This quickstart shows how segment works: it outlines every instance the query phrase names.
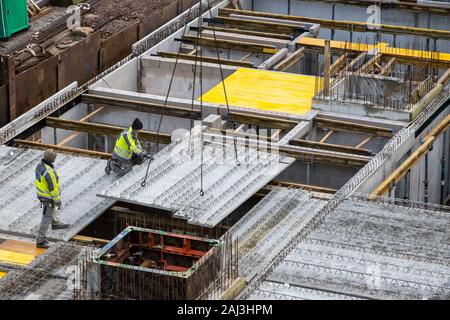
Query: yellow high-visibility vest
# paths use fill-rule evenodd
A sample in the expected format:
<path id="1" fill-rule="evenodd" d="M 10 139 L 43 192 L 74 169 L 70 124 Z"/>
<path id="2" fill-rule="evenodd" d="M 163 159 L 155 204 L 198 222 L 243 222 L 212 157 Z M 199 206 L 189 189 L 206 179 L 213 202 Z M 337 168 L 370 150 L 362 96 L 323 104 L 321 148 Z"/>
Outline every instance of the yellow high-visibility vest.
<path id="1" fill-rule="evenodd" d="M 123 159 L 130 160 L 134 152 L 135 153 L 139 154 L 143 151 L 141 150 L 139 141 L 134 139 L 133 134 L 133 130 L 131 126 L 128 130 L 124 130 L 119 136 L 116 141 L 113 153 L 119 157 Z"/>
<path id="2" fill-rule="evenodd" d="M 44 198 L 50 201 L 55 202 L 59 202 L 61 199 L 59 177 L 56 171 L 52 167 L 45 163 L 41 162 L 36 169 L 36 179 L 35 181 L 38 198 Z"/>

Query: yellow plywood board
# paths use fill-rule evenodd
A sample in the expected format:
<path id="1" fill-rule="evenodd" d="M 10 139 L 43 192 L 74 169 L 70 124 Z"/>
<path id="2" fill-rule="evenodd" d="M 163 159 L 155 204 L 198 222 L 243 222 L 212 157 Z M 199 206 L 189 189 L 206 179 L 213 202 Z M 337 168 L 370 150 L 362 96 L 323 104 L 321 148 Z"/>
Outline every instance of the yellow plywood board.
<path id="1" fill-rule="evenodd" d="M 7 273 L 5 272 L 1 272 L 0 270 L 0 279 L 4 277 Z"/>
<path id="2" fill-rule="evenodd" d="M 254 69 L 241 68 L 224 80 L 228 99 L 229 105 L 243 107 L 252 108 L 261 110 L 287 113 L 299 115 L 303 114 L 311 109 L 312 103 L 312 98 L 314 95 L 316 86 L 320 85 L 321 78 L 317 79 L 317 77 L 294 74 Z M 220 104 L 226 104 L 222 82 L 201 97 L 204 102 Z"/>
<path id="3" fill-rule="evenodd" d="M 37 256 L 45 252 L 45 249 L 37 248 L 35 244 L 36 243 L 27 242 L 12 240 L 6 240 L 6 241 L 0 244 L 0 250 L 10 251 L 25 254 L 34 255 L 32 256 Z"/>
<path id="4" fill-rule="evenodd" d="M 441 52 L 435 52 L 419 50 L 415 50 L 402 48 L 391 47 L 386 43 L 379 43 L 376 45 L 370 45 L 362 43 L 358 43 L 339 41 L 330 41 L 330 45 L 332 49 L 338 49 L 352 51 L 362 52 L 366 52 L 376 48 L 382 54 L 388 54 L 400 56 L 413 59 L 415 58 L 430 59 L 446 62 L 450 61 L 450 54 Z M 301 45 L 306 45 L 318 47 L 325 47 L 325 39 L 309 38 L 302 38 L 297 42 Z"/>
<path id="5" fill-rule="evenodd" d="M 35 257 L 34 255 L 19 253 L 11 251 L 3 250 L 0 249 L 0 262 L 3 262 L 13 264 L 28 265 Z"/>
<path id="6" fill-rule="evenodd" d="M 358 43 L 332 40 L 330 43 L 330 47 L 336 49 L 345 49 L 351 51 L 368 51 L 376 48 L 380 50 L 388 47 L 388 43 L 379 43 L 376 45 L 371 45 L 363 43 Z M 297 42 L 301 45 L 307 45 L 321 47 L 325 47 L 325 39 L 311 38 L 303 37 Z"/>

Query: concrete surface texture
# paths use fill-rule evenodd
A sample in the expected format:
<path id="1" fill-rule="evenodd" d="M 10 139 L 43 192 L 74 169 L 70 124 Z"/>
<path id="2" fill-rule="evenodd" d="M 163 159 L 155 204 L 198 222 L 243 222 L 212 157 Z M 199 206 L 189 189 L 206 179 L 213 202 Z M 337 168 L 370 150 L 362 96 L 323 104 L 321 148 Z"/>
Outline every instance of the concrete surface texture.
<path id="1" fill-rule="evenodd" d="M 193 130 L 192 138 L 189 140 L 189 133 L 184 137 L 174 142 L 158 153 L 154 160 L 150 165 L 147 178 L 147 183 L 144 187 L 140 186 L 146 174 L 147 163 L 138 167 L 101 193 L 98 196 L 164 209 L 174 212 L 176 217 L 187 219 L 189 223 L 213 227 L 226 217 L 282 171 L 294 162 L 294 158 L 289 158 L 273 153 L 259 151 L 236 144 L 236 154 L 232 143 L 223 145 L 210 143 L 202 147 L 199 126 Z M 235 160 L 237 152 L 238 162 Z"/>
<path id="2" fill-rule="evenodd" d="M 59 214 L 61 221 L 70 224 L 69 229 L 49 231 L 48 235 L 50 239 L 68 240 L 104 211 L 112 202 L 108 200 L 96 197 L 96 193 L 114 182 L 115 176 L 106 176 L 104 172 L 105 160 L 79 157 L 59 154 L 55 163 L 56 168 L 60 175 L 62 199 L 62 207 Z M 0 201 L 0 231 L 8 233 L 12 233 L 34 237 L 38 229 L 42 213 L 42 208 L 36 196 L 35 183 L 35 168 L 42 157 L 43 151 L 18 149 L 0 146 L 0 188 L 1 192 Z"/>
<path id="3" fill-rule="evenodd" d="M 272 260 L 282 247 L 289 243 L 295 236 L 298 231 L 321 209 L 325 202 L 324 200 L 314 199 L 311 192 L 299 189 L 293 189 L 276 187 L 244 216 L 229 232 L 239 242 L 239 276 L 250 279 Z"/>
<path id="4" fill-rule="evenodd" d="M 267 279 L 251 295 L 250 299 L 276 298 L 295 299 L 346 299 L 357 298 L 380 299 L 448 299 L 450 295 L 450 262 L 448 229 L 450 225 L 450 216 L 448 212 L 436 211 L 382 203 L 375 203 L 357 199 L 349 199 L 340 204 L 321 226 L 291 252 Z"/>

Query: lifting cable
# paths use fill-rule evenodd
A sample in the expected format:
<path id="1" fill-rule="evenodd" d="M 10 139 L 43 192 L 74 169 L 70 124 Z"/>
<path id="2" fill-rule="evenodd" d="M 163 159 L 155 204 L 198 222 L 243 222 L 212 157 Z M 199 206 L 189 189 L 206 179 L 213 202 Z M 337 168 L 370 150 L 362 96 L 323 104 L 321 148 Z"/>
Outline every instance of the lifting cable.
<path id="1" fill-rule="evenodd" d="M 159 134 L 162 122 L 167 105 L 168 100 L 172 86 L 176 71 L 176 69 L 179 59 L 183 42 L 183 37 L 185 36 L 188 23 L 192 8 L 192 5 L 188 11 L 184 25 L 184 27 L 177 55 L 168 89 L 159 121 L 157 129 L 155 142 L 156 146 L 155 149 L 157 154 L 159 145 Z M 146 186 L 150 165 L 153 159 L 149 159 L 145 176 L 141 184 L 142 188 Z"/>
<path id="2" fill-rule="evenodd" d="M 203 65 L 203 48 L 200 40 L 202 36 L 202 17 L 203 5 L 202 0 L 199 0 L 199 11 L 197 33 L 197 41 L 195 45 L 195 57 L 194 72 L 192 96 L 191 106 L 190 123 L 189 148 L 191 148 L 191 140 L 193 125 L 193 116 L 195 97 L 197 66 L 200 46 L 200 68 L 199 72 L 200 100 L 200 115 L 203 116 L 203 75 L 202 71 Z M 155 139 L 156 147 L 156 153 L 158 150 L 159 143 L 158 139 L 161 126 L 172 86 L 174 80 L 183 42 L 183 39 L 186 33 L 188 22 L 192 7 L 190 7 L 187 15 L 181 40 L 172 74 L 162 112 L 159 121 Z M 224 75 L 219 50 L 217 46 L 215 46 L 225 100 L 227 111 L 227 117 L 224 119 L 228 119 L 230 112 L 227 92 L 224 81 Z M 200 165 L 200 195 L 204 196 L 203 183 L 203 130 L 201 125 L 200 142 L 201 146 Z M 149 170 L 152 159 L 150 159 L 147 168 L 145 176 L 141 184 L 143 188 L 146 184 Z M 237 165 L 240 165 L 237 153 L 237 139 L 234 135 L 234 147 L 235 157 Z M 207 0 L 207 7 L 211 20 L 213 17 L 210 2 L 211 1 Z M 214 42 L 217 42 L 217 39 L 214 24 L 212 24 L 212 27 Z"/>

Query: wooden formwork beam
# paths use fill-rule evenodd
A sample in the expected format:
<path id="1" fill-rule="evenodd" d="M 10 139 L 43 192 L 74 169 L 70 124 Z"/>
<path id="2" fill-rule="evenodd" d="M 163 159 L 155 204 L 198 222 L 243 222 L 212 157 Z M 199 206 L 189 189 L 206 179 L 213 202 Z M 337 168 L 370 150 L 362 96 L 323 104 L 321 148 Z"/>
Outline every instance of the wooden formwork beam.
<path id="1" fill-rule="evenodd" d="M 265 128 L 276 129 L 282 129 L 289 130 L 294 128 L 298 123 L 297 121 L 288 120 L 270 117 L 245 114 L 246 113 L 231 112 L 229 115 L 230 120 L 233 122 L 255 125 L 260 126 Z"/>
<path id="2" fill-rule="evenodd" d="M 304 57 L 304 52 L 305 48 L 301 47 L 291 54 L 289 55 L 283 60 L 276 65 L 273 69 L 275 71 L 284 71 L 299 61 Z"/>
<path id="3" fill-rule="evenodd" d="M 82 118 L 78 121 L 84 122 L 88 120 L 94 116 L 102 111 L 103 111 L 104 107 L 100 107 Z M 69 136 L 62 141 L 58 143 L 59 146 L 63 146 L 72 140 L 80 134 L 80 132 L 75 132 L 77 133 L 74 133 Z"/>
<path id="4" fill-rule="evenodd" d="M 318 149 L 338 152 L 354 154 L 362 155 L 367 156 L 371 156 L 374 154 L 370 150 L 366 149 L 357 148 L 346 146 L 319 142 L 311 141 L 300 139 L 294 139 L 289 142 L 293 145 L 303 147 L 314 148 Z"/>
<path id="5" fill-rule="evenodd" d="M 102 106 L 119 107 L 148 113 L 157 114 L 163 114 L 169 116 L 179 117 L 186 118 L 192 118 L 196 120 L 201 119 L 201 112 L 196 110 L 192 110 L 188 108 L 174 106 L 168 105 L 165 106 L 161 104 L 151 103 L 135 100 L 115 98 L 111 97 L 107 97 L 89 94 L 82 94 L 82 101 L 88 104 L 98 105 Z"/>
<path id="6" fill-rule="evenodd" d="M 331 130 L 353 132 L 365 134 L 387 138 L 393 137 L 394 133 L 392 129 L 381 127 L 342 121 L 329 119 L 320 117 L 316 118 L 316 123 L 317 127 L 322 128 L 326 128 Z"/>
<path id="7" fill-rule="evenodd" d="M 362 73 L 366 73 L 370 72 L 377 63 L 381 60 L 382 56 L 382 54 L 378 53 L 358 69 L 358 72 Z"/>
<path id="8" fill-rule="evenodd" d="M 450 123 L 450 115 L 448 115 L 435 127 L 432 130 L 425 138 L 423 143 L 390 175 L 370 194 L 369 199 L 373 200 L 380 196 L 384 194 L 404 176 L 430 149 L 430 147 L 440 134 L 441 134 L 449 127 Z"/>
<path id="9" fill-rule="evenodd" d="M 209 22 L 240 27 L 240 28 L 244 27 L 256 29 L 261 31 L 262 30 L 273 33 L 277 32 L 292 33 L 294 32 L 301 33 L 308 31 L 308 29 L 294 24 L 276 22 L 252 20 L 243 18 L 234 18 L 226 16 L 218 16 L 211 19 L 205 19 Z"/>
<path id="10" fill-rule="evenodd" d="M 450 31 L 433 29 L 408 27 L 395 25 L 381 24 L 368 24 L 363 22 L 336 20 L 324 19 L 299 16 L 295 16 L 262 12 L 251 11 L 223 8 L 218 10 L 220 15 L 228 15 L 235 14 L 276 19 L 320 24 L 321 28 L 325 28 L 348 31 L 359 32 L 372 32 L 377 31 L 383 33 L 396 34 L 406 34 L 420 36 L 429 38 L 430 37 L 444 39 L 450 39 Z"/>
<path id="11" fill-rule="evenodd" d="M 219 27 L 213 26 L 215 27 L 209 26 L 202 26 L 201 29 L 204 30 L 219 32 L 233 33 L 237 34 L 254 36 L 263 37 L 282 40 L 293 40 L 294 38 L 293 36 L 285 34 L 275 33 L 263 32 L 259 31 L 247 30 L 233 28 Z M 195 30 L 198 28 L 194 27 L 191 27 L 191 30 Z"/>
<path id="12" fill-rule="evenodd" d="M 220 135 L 227 136 L 233 136 L 255 140 L 265 141 L 270 142 L 277 142 L 280 140 L 278 139 L 273 137 L 263 136 L 246 132 L 242 132 L 239 130 L 227 130 L 221 129 L 209 128 L 208 130 L 213 133 L 222 134 Z M 244 124 L 240 126 L 245 126 L 245 124 Z"/>
<path id="13" fill-rule="evenodd" d="M 205 47 L 209 47 L 225 49 L 240 51 L 245 51 L 249 52 L 273 54 L 279 51 L 275 46 L 267 45 L 263 45 L 255 43 L 235 41 L 229 40 L 216 39 L 207 37 L 203 37 L 199 38 L 192 36 L 183 36 L 182 38 L 183 42 L 188 43 Z"/>
<path id="14" fill-rule="evenodd" d="M 46 125 L 50 127 L 80 132 L 84 132 L 103 135 L 105 136 L 116 137 L 126 128 L 122 127 L 107 125 L 106 124 L 90 123 L 78 121 L 68 120 L 58 118 L 48 117 L 46 119 Z M 163 144 L 167 144 L 171 143 L 171 135 L 169 134 L 152 132 L 148 131 L 141 131 L 139 134 L 139 138 L 143 140 L 153 142 L 157 141 Z"/>
<path id="15" fill-rule="evenodd" d="M 198 61 L 200 61 L 208 63 L 213 63 L 217 64 L 233 66 L 250 68 L 254 68 L 254 64 L 250 62 L 240 61 L 235 60 L 223 59 L 218 60 L 218 59 L 213 57 L 209 57 L 201 56 L 203 57 L 187 54 L 180 54 L 169 52 L 158 52 L 157 55 L 158 56 L 165 58 L 171 58 L 176 59 L 177 57 L 181 60 Z"/>
<path id="16" fill-rule="evenodd" d="M 323 91 L 324 95 L 328 97 L 330 93 L 330 73 L 331 57 L 331 53 L 330 40 L 325 40 L 324 53 L 324 72 L 323 87 Z"/>
<path id="17" fill-rule="evenodd" d="M 395 66 L 396 60 L 396 58 L 391 58 L 382 68 L 380 72 L 380 75 L 383 76 L 388 76 L 392 71 Z"/>
<path id="18" fill-rule="evenodd" d="M 334 77 L 334 75 L 342 70 L 343 67 L 345 66 L 348 56 L 347 54 L 344 54 L 340 55 L 338 59 L 337 59 L 331 64 L 330 69 L 330 77 Z"/>
<path id="19" fill-rule="evenodd" d="M 354 167 L 359 168 L 365 165 L 370 161 L 370 157 L 365 157 L 354 155 L 341 155 L 326 153 L 322 151 L 311 150 L 311 151 L 304 150 L 291 146 L 282 146 L 271 144 L 259 144 L 249 143 L 248 147 L 266 151 L 269 152 L 276 152 L 296 159 L 308 163 L 319 163 L 336 166 Z M 223 146 L 223 141 L 219 142 L 213 141 L 204 141 L 207 144 Z M 225 141 L 225 143 L 231 143 L 226 141 Z"/>
<path id="20" fill-rule="evenodd" d="M 302 184 L 283 180 L 275 179 L 269 183 L 269 185 L 287 187 L 289 188 L 304 189 L 316 192 L 325 193 L 335 193 L 338 191 L 335 189 L 329 188 L 312 185 L 306 184 Z"/>
<path id="21" fill-rule="evenodd" d="M 49 144 L 45 144 L 37 142 L 30 141 L 24 140 L 15 140 L 15 142 L 18 146 L 35 148 L 36 149 L 43 150 L 52 149 L 59 152 L 74 154 L 82 156 L 93 157 L 98 158 L 107 159 L 111 158 L 111 154 L 107 153 L 89 150 L 77 148 L 68 147 Z"/>

